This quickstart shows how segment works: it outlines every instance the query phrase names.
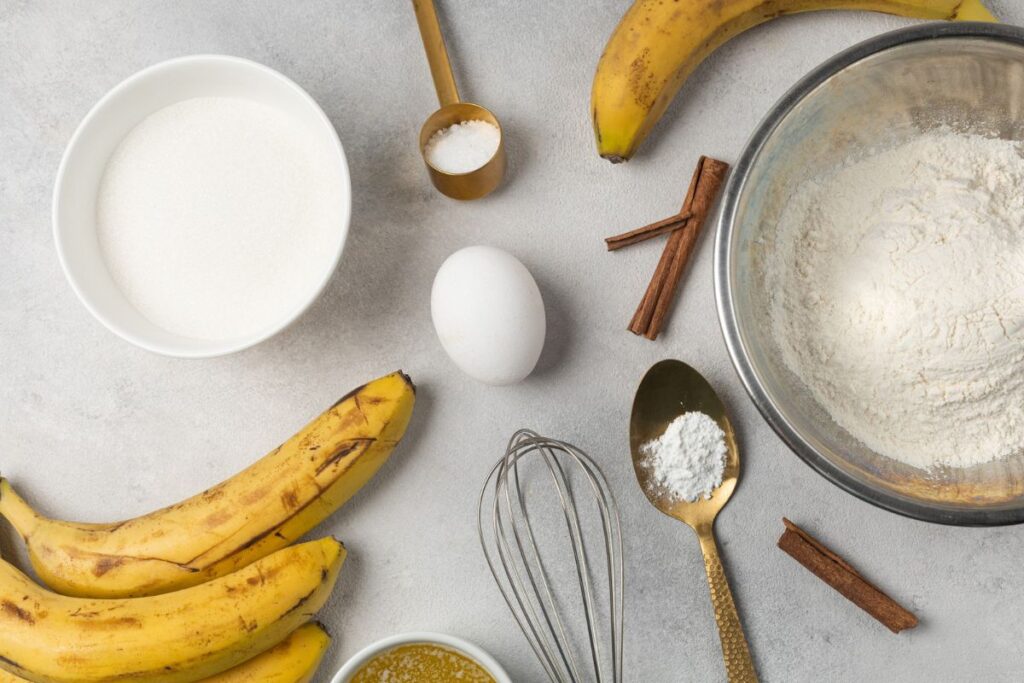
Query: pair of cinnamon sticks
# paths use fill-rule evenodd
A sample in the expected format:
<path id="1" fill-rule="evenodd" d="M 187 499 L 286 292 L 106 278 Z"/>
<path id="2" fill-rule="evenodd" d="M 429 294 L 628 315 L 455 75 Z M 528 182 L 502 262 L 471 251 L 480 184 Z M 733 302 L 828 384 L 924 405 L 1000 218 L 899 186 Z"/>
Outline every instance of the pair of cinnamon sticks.
<path id="1" fill-rule="evenodd" d="M 729 167 L 726 163 L 703 155 L 699 160 L 682 207 L 678 214 L 635 230 L 605 239 L 610 252 L 670 232 L 669 238 L 647 290 L 628 327 L 631 332 L 653 340 L 659 335 L 669 314 L 680 281 L 696 245 L 702 227 L 711 211 L 726 177 Z"/>

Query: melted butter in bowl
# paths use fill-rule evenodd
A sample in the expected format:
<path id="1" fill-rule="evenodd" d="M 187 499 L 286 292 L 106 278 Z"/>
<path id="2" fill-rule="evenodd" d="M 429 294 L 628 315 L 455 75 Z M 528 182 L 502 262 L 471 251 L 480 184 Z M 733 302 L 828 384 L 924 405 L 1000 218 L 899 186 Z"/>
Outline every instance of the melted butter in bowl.
<path id="1" fill-rule="evenodd" d="M 393 636 L 368 645 L 352 657 L 332 679 L 332 683 L 410 683 L 458 681 L 462 683 L 512 683 L 512 679 L 495 659 L 475 644 L 450 635 L 428 632 L 414 632 Z"/>
<path id="2" fill-rule="evenodd" d="M 361 666 L 350 680 L 353 683 L 378 683 L 383 680 L 393 683 L 412 683 L 424 681 L 458 681 L 466 683 L 495 683 L 495 679 L 479 664 L 467 656 L 454 650 L 432 643 L 418 643 L 395 647 L 380 653 Z"/>

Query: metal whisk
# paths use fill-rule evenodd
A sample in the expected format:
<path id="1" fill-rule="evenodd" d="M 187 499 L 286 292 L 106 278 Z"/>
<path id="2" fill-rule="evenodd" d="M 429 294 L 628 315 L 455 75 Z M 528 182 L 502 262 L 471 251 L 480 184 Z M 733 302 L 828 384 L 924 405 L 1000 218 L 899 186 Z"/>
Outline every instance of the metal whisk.
<path id="1" fill-rule="evenodd" d="M 618 509 L 603 473 L 590 457 L 573 445 L 540 436 L 530 430 L 520 430 L 512 436 L 505 454 L 491 471 L 480 495 L 478 525 L 481 544 L 490 570 L 507 604 L 550 679 L 555 683 L 580 683 L 590 681 L 619 683 L 622 679 L 623 594 L 623 554 Z M 542 558 L 537 536 L 547 537 L 550 529 L 543 526 L 538 516 L 531 520 L 527 503 L 537 482 L 529 473 L 545 467 L 555 492 L 564 523 L 562 543 L 568 542 L 575 567 L 575 589 L 560 591 L 553 577 L 564 573 L 565 566 Z M 583 613 L 587 635 L 584 642 L 579 624 L 574 632 L 563 618 L 570 610 Z M 577 496 L 590 492 L 594 505 L 578 505 Z M 590 506 L 597 517 L 580 519 Z M 595 586 L 608 591 L 603 596 L 595 595 Z M 589 663 L 581 654 L 586 648 L 589 644 Z M 603 552 L 595 547 L 603 542 Z"/>

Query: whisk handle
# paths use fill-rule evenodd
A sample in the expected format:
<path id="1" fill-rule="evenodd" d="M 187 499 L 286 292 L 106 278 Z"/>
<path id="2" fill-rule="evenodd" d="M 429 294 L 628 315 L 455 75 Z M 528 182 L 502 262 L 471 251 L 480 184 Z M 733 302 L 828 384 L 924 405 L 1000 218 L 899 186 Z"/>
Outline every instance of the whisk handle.
<path id="1" fill-rule="evenodd" d="M 711 525 L 697 530 L 704 559 L 711 596 L 719 633 L 725 666 L 729 683 L 757 683 L 758 679 L 728 581 L 725 575 Z"/>

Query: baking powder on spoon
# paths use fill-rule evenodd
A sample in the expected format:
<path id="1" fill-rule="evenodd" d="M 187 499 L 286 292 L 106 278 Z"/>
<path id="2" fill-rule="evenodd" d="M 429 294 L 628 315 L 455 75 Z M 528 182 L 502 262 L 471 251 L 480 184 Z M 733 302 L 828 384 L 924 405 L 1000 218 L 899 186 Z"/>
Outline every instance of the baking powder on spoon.
<path id="1" fill-rule="evenodd" d="M 660 490 L 675 500 L 693 502 L 700 498 L 708 499 L 716 488 L 721 485 L 724 472 L 727 450 L 724 432 L 712 418 L 702 412 L 686 412 L 672 421 L 661 436 L 645 443 L 639 448 L 644 457 L 642 464 L 650 471 L 652 479 Z"/>

